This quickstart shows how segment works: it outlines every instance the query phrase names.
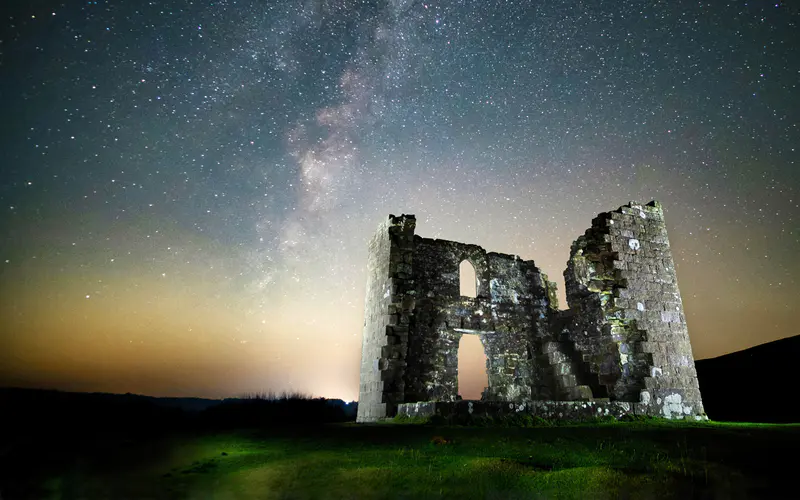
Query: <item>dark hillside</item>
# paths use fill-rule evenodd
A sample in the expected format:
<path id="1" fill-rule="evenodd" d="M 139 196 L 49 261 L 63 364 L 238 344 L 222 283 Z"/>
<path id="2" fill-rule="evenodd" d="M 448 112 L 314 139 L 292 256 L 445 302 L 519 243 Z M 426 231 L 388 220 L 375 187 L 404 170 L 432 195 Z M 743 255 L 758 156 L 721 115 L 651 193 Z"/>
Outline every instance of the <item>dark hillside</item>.
<path id="1" fill-rule="evenodd" d="M 696 367 L 705 410 L 710 419 L 721 421 L 737 421 L 779 423 L 791 423 L 800 422 L 794 399 L 800 364 L 800 336 L 794 336 L 714 358 L 696 361 Z"/>
<path id="2" fill-rule="evenodd" d="M 23 434 L 35 434 L 45 438 L 63 438 L 124 432 L 136 435 L 157 432 L 168 432 L 186 426 L 189 416 L 200 413 L 186 408 L 204 406 L 201 399 L 188 398 L 182 403 L 180 398 L 173 398 L 163 401 L 158 398 L 130 394 L 78 393 L 49 390 L 10 388 L 0 388 L 0 406 L 3 410 L 4 425 L 0 432 L 0 437 L 5 436 L 13 439 Z M 219 401 L 205 400 L 210 404 L 219 404 Z"/>

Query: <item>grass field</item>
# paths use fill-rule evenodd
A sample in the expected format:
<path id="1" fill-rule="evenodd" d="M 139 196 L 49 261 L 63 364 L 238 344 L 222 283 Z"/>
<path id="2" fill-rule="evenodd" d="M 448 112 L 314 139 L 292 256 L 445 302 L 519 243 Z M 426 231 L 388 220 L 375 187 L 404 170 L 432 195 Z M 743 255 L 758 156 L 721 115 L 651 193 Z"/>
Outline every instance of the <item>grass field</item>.
<path id="1" fill-rule="evenodd" d="M 795 486 L 800 426 L 663 422 L 656 421 L 528 428 L 478 427 L 441 427 L 409 424 L 339 425 L 264 430 L 190 431 L 150 438 L 110 435 L 84 439 L 75 436 L 60 441 L 31 439 L 22 441 L 0 457 L 0 498 L 103 499 L 182 498 L 186 499 L 291 498 L 668 498 L 798 498 Z"/>

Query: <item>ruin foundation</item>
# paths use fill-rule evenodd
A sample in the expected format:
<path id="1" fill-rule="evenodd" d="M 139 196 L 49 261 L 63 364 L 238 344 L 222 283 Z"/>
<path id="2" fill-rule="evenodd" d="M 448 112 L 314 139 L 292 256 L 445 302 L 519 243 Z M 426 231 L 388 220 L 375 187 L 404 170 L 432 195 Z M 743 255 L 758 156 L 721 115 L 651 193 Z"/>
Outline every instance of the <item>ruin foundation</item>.
<path id="1" fill-rule="evenodd" d="M 630 414 L 678 418 L 705 419 L 702 402 L 662 209 L 656 201 L 645 205 L 632 203 L 594 218 L 591 228 L 574 242 L 564 275 L 569 309 L 559 311 L 554 284 L 532 261 L 521 260 L 518 256 L 488 252 L 476 245 L 416 236 L 414 215 L 389 216 L 369 242 L 368 272 L 362 352 L 358 422 L 369 422 L 401 414 L 411 415 L 449 414 L 478 409 L 483 412 L 523 411 L 548 418 L 583 418 L 599 410 L 603 416 Z M 458 401 L 458 347 L 462 335 L 478 335 L 487 356 L 488 386 L 479 402 Z M 467 260 L 476 271 L 476 297 L 460 296 L 459 264 Z"/>

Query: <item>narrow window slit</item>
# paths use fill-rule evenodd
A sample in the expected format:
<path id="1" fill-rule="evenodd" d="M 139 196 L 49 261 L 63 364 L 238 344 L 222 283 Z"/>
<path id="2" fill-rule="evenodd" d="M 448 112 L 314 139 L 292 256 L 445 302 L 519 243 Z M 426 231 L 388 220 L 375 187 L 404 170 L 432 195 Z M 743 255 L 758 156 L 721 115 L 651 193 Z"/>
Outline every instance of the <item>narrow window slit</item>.
<path id="1" fill-rule="evenodd" d="M 460 263 L 459 269 L 460 279 L 460 295 L 466 297 L 474 298 L 477 297 L 477 279 L 475 269 L 469 261 L 465 260 Z"/>

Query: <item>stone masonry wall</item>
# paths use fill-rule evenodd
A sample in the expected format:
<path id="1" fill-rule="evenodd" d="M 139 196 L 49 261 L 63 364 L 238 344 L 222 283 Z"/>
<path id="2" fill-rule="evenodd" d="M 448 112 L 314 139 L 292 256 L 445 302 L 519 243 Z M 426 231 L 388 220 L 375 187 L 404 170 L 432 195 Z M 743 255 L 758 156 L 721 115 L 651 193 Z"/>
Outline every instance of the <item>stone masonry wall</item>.
<path id="1" fill-rule="evenodd" d="M 357 422 L 374 421 L 392 415 L 397 404 L 404 401 L 404 388 L 403 375 L 405 371 L 410 318 L 414 307 L 414 296 L 412 272 L 415 219 L 413 215 L 402 215 L 398 217 L 390 215 L 388 220 L 381 224 L 369 244 L 365 313 L 360 374 L 360 390 Z"/>
<path id="2" fill-rule="evenodd" d="M 409 361 L 406 378 L 408 400 L 456 401 L 458 389 L 458 349 L 461 336 L 467 334 L 479 335 L 487 356 L 488 386 L 484 392 L 484 399 L 521 400 L 531 397 L 532 358 L 528 348 L 528 334 L 547 318 L 542 314 L 542 321 L 532 307 L 534 296 L 540 299 L 547 295 L 541 284 L 540 273 L 533 263 L 524 261 L 514 256 L 486 252 L 481 247 L 456 242 L 415 237 L 414 267 L 417 301 L 411 325 L 412 334 L 409 340 Z M 477 272 L 477 298 L 459 296 L 459 263 L 468 260 Z"/>
<path id="3" fill-rule="evenodd" d="M 611 417 L 617 419 L 632 418 L 644 416 L 653 416 L 643 404 L 602 399 L 590 401 L 551 401 L 535 400 L 523 402 L 483 401 L 466 401 L 446 402 L 432 401 L 405 403 L 398 406 L 398 414 L 410 417 L 430 417 L 437 415 L 456 422 L 465 422 L 472 418 L 490 417 L 492 418 L 527 415 L 548 420 L 560 420 L 589 422 Z M 688 420 L 705 420 L 701 415 L 688 416 Z"/>
<path id="4" fill-rule="evenodd" d="M 599 386 L 592 388 L 599 392 L 604 388 L 613 400 L 643 403 L 651 414 L 670 417 L 703 415 L 703 409 L 691 347 L 661 205 L 654 201 L 646 205 L 632 203 L 597 217 L 589 230 L 573 244 L 571 256 L 565 276 L 568 301 L 574 317 L 567 327 L 568 335 L 589 366 L 590 372 L 597 375 Z"/>
<path id="5" fill-rule="evenodd" d="M 358 421 L 368 422 L 395 415 L 400 405 L 407 410 L 412 402 L 456 403 L 458 399 L 458 349 L 462 335 L 478 335 L 487 355 L 488 386 L 481 397 L 484 403 L 502 402 L 546 408 L 594 408 L 590 403 L 568 406 L 555 402 L 617 402 L 637 413 L 675 418 L 705 418 L 661 205 L 653 201 L 646 205 L 632 203 L 594 218 L 591 228 L 573 243 L 565 277 L 569 310 L 558 311 L 554 284 L 533 263 L 512 255 L 488 252 L 476 245 L 416 236 L 414 215 L 389 216 L 370 241 Z M 468 260 L 476 271 L 477 297 L 460 297 L 459 264 Z"/>

